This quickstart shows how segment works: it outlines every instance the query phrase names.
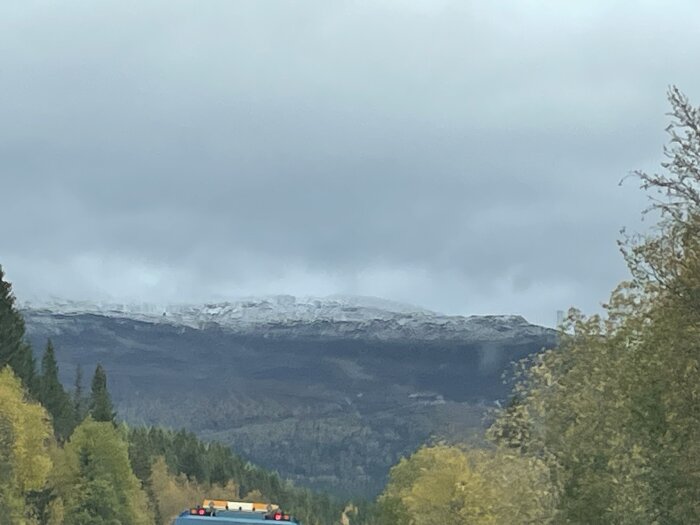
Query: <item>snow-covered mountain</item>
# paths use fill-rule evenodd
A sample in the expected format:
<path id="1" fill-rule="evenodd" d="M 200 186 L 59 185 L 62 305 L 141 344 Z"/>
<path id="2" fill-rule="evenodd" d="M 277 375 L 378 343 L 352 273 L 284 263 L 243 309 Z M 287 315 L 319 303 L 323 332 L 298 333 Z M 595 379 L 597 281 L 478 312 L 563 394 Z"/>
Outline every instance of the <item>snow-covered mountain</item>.
<path id="1" fill-rule="evenodd" d="M 320 319 L 333 320 L 366 320 L 378 318 L 386 318 L 396 313 L 422 313 L 433 316 L 437 313 L 415 306 L 374 297 L 336 295 L 325 297 L 297 297 L 289 295 L 271 295 L 273 296 L 245 297 L 230 301 L 199 304 L 179 303 L 172 304 L 100 302 L 54 299 L 38 302 L 25 302 L 20 305 L 23 309 L 44 310 L 65 314 L 86 313 L 96 313 L 114 316 L 174 317 L 183 320 L 202 316 L 218 316 L 224 313 L 232 318 L 263 323 L 285 321 L 312 321 Z"/>
<path id="2" fill-rule="evenodd" d="M 530 324 L 520 316 L 450 316 L 403 304 L 366 297 L 297 298 L 285 295 L 200 305 L 116 304 L 58 301 L 22 305 L 28 338 L 34 349 L 42 349 L 51 338 L 64 382 L 72 385 L 77 364 L 90 371 L 99 363 L 108 372 L 110 391 L 122 418 L 130 422 L 189 428 L 206 438 L 234 444 L 237 450 L 255 462 L 274 469 L 302 485 L 332 491 L 339 495 L 373 498 L 384 485 L 390 466 L 428 440 L 480 434 L 486 408 L 507 398 L 510 388 L 502 381 L 512 364 L 556 343 L 555 331 Z"/>
<path id="3" fill-rule="evenodd" d="M 20 306 L 28 312 L 68 315 L 88 314 L 197 328 L 218 327 L 240 334 L 265 332 L 268 337 L 306 337 L 310 336 L 399 340 L 407 339 L 428 340 L 444 339 L 451 340 L 487 341 L 548 336 L 554 335 L 552 330 L 528 323 L 523 317 L 515 315 L 461 316 L 449 316 L 414 306 L 372 297 L 353 296 L 301 297 L 279 295 L 245 298 L 233 301 L 207 304 L 177 304 L 161 305 L 142 303 L 102 303 L 82 301 L 54 300 L 41 303 L 25 303 Z"/>

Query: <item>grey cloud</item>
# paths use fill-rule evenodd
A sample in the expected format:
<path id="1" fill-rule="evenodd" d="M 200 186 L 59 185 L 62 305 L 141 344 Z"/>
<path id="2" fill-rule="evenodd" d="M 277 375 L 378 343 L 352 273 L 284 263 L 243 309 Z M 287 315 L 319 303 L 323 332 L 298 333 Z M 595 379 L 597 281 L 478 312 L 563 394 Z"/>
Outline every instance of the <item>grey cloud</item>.
<path id="1" fill-rule="evenodd" d="M 387 1 L 343 3 L 174 2 L 26 3 L 0 7 L 1 90 L 0 169 L 3 190 L 12 196 L 0 211 L 2 223 L 15 225 L 0 240 L 0 259 L 22 294 L 142 295 L 145 299 L 194 299 L 246 292 L 347 292 L 383 295 L 447 311 L 467 313 L 514 312 L 540 322 L 552 321 L 555 310 L 574 304 L 593 309 L 625 274 L 615 244 L 619 227 L 636 223 L 645 199 L 632 184 L 616 185 L 631 168 L 654 168 L 662 155 L 666 85 L 676 82 L 700 103 L 694 50 L 700 47 L 694 24 L 700 8 L 690 2 L 663 9 L 651 3 L 594 2 L 578 7 L 524 3 Z"/>

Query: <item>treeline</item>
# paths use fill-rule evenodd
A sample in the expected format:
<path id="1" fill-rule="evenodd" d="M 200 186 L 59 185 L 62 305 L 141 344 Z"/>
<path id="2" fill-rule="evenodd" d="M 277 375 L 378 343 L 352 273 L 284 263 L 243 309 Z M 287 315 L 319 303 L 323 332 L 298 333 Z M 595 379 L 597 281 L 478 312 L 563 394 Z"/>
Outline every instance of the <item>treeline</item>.
<path id="1" fill-rule="evenodd" d="M 139 427 L 128 431 L 129 452 L 134 472 L 143 483 L 153 500 L 157 501 L 161 522 L 182 509 L 182 501 L 199 501 L 206 497 L 229 499 L 241 498 L 250 501 L 273 501 L 299 519 L 304 524 L 326 524 L 339 522 L 343 506 L 325 494 L 316 494 L 281 479 L 278 474 L 252 465 L 233 453 L 229 447 L 216 442 L 204 443 L 192 433 L 183 430 L 175 431 L 154 427 L 149 428 Z"/>
<path id="2" fill-rule="evenodd" d="M 16 309 L 11 287 L 0 266 L 0 524 L 25 525 L 136 525 L 169 524 L 182 509 L 207 497 L 276 502 L 308 525 L 338 523 L 344 506 L 324 495 L 319 495 L 281 480 L 277 474 L 251 465 L 221 444 L 201 442 L 193 433 L 155 428 L 132 428 L 118 423 L 108 390 L 105 370 L 98 365 L 93 376 L 89 393 L 83 393 L 82 371 L 78 366 L 74 389 L 68 393 L 58 378 L 58 368 L 52 343 L 48 340 L 38 372 L 32 349 L 25 339 L 23 319 Z"/>
<path id="3" fill-rule="evenodd" d="M 636 173 L 643 189 L 652 191 L 650 209 L 658 219 L 648 236 L 623 236 L 620 246 L 631 273 L 630 281 L 619 284 L 605 307 L 606 316 L 585 316 L 573 309 L 561 329 L 559 345 L 519 364 L 511 403 L 496 413 L 487 433 L 490 445 L 482 448 L 441 445 L 424 447 L 392 469 L 389 482 L 374 508 L 360 510 L 359 522 L 385 525 L 403 523 L 422 524 L 639 524 L 678 525 L 700 522 L 700 292 L 700 110 L 674 87 L 669 92 L 671 107 L 670 142 L 661 174 Z"/>

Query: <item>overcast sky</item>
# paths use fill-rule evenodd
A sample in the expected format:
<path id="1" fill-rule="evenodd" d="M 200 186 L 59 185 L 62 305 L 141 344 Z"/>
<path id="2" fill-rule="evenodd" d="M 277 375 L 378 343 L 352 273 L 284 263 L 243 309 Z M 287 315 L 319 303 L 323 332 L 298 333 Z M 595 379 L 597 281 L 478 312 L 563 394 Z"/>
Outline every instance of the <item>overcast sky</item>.
<path id="1" fill-rule="evenodd" d="M 663 156 L 667 85 L 676 84 L 700 105 L 700 1 L 523 1 L 411 0 L 351 2 L 321 1 L 21 1 L 0 5 L 0 261 L 19 299 L 63 298 L 155 302 L 197 302 L 263 294 L 325 295 L 339 293 L 377 296 L 458 314 L 521 314 L 533 322 L 552 325 L 557 311 L 573 305 L 592 312 L 627 274 L 616 245 L 620 227 L 645 228 L 638 220 L 647 200 L 635 181 L 617 185 L 632 169 L 655 170 Z"/>

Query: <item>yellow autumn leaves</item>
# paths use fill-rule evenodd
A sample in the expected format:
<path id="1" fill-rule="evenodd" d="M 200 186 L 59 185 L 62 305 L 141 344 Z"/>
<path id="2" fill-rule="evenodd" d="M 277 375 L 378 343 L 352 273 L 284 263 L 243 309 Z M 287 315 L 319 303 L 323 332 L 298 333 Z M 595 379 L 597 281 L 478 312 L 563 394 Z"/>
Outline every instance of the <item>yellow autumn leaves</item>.
<path id="1" fill-rule="evenodd" d="M 153 515 L 140 484 L 130 467 L 126 442 L 112 423 L 94 421 L 88 418 L 76 428 L 69 442 L 62 447 L 56 446 L 49 416 L 40 404 L 28 398 L 22 384 L 8 366 L 0 371 L 0 522 L 15 525 L 45 524 L 88 525 L 119 523 L 133 525 L 145 525 L 153 523 Z M 47 491 L 54 493 L 44 515 L 38 516 L 28 511 L 27 499 L 33 491 Z"/>
<path id="2" fill-rule="evenodd" d="M 409 458 L 405 458 L 391 470 L 389 484 L 379 500 L 382 523 L 403 523 L 415 525 L 461 525 L 465 524 L 488 525 L 511 523 L 544 523 L 552 511 L 555 500 L 547 466 L 537 459 L 526 458 L 504 449 L 485 450 L 469 449 L 441 444 L 422 448 Z"/>
<path id="3" fill-rule="evenodd" d="M 380 502 L 382 525 L 465 524 L 552 524 L 679 525 L 700 523 L 700 298 L 700 110 L 675 88 L 669 90 L 672 120 L 667 130 L 671 136 L 661 174 L 637 173 L 643 188 L 652 192 L 652 207 L 660 216 L 647 235 L 624 238 L 620 244 L 631 275 L 631 281 L 619 284 L 605 307 L 606 316 L 585 316 L 571 309 L 557 346 L 519 364 L 511 403 L 499 412 L 488 432 L 492 449 L 478 450 L 443 446 L 424 448 L 395 467 Z"/>
<path id="4" fill-rule="evenodd" d="M 12 522 L 20 523 L 24 502 L 24 495 L 31 490 L 37 490 L 43 487 L 52 466 L 47 446 L 47 442 L 52 435 L 52 430 L 47 413 L 42 406 L 27 399 L 20 380 L 13 375 L 11 368 L 7 367 L 0 371 L 0 513 Z"/>

